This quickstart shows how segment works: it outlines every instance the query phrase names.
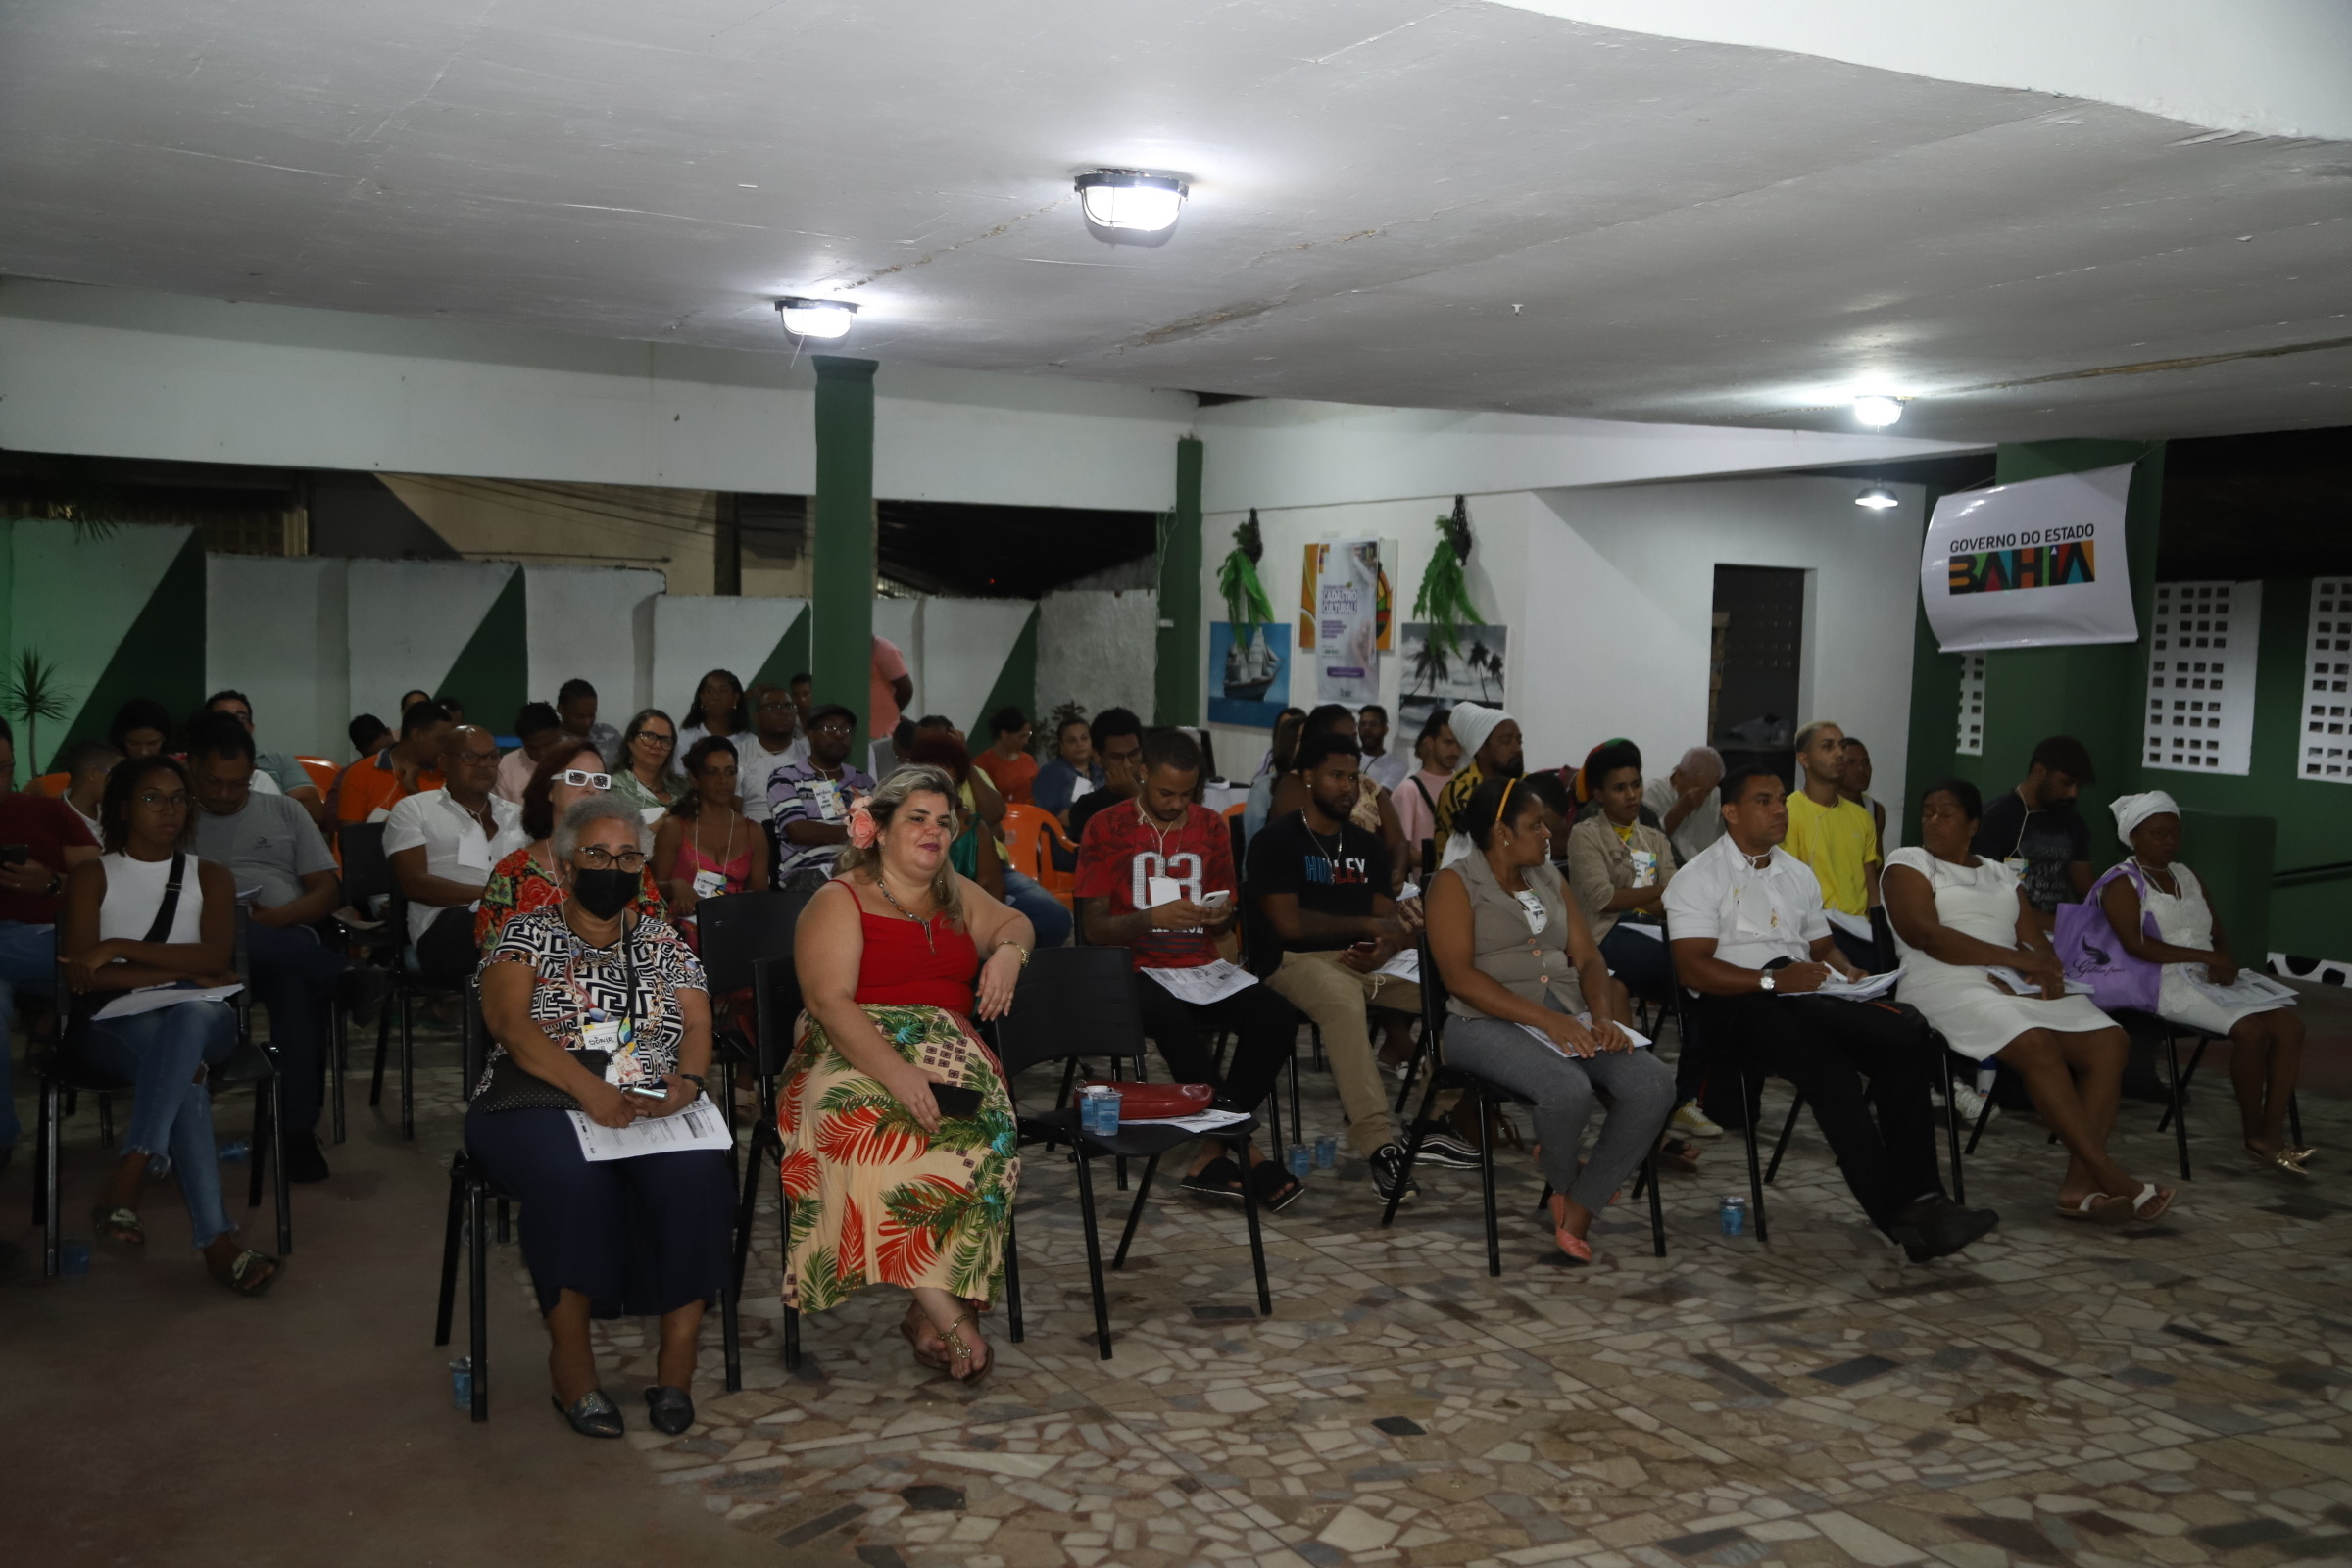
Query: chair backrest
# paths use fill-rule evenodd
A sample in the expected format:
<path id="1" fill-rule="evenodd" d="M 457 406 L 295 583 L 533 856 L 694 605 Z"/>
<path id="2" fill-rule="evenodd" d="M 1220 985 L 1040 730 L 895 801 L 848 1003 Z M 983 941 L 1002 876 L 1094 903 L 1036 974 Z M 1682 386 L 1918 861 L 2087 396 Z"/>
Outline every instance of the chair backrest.
<path id="1" fill-rule="evenodd" d="M 1041 878 L 1042 869 L 1051 864 L 1044 849 L 1044 823 L 1051 820 L 1051 813 L 1035 806 L 1007 804 L 1000 828 L 1009 867 L 1035 879 Z"/>
<path id="2" fill-rule="evenodd" d="M 393 894 L 396 890 L 383 845 L 385 825 L 379 822 L 342 823 L 337 837 L 341 853 L 343 892 L 348 903 L 366 912 L 364 901 Z"/>
<path id="3" fill-rule="evenodd" d="M 699 901 L 695 911 L 700 933 L 702 960 L 710 992 L 713 996 L 753 986 L 755 959 L 791 952 L 797 920 L 812 894 L 770 890 L 730 894 Z"/>
<path id="4" fill-rule="evenodd" d="M 754 958 L 752 966 L 755 1006 L 755 1047 L 762 1073 L 779 1073 L 793 1047 L 792 1032 L 805 1004 L 792 951 L 788 946 L 784 952 Z"/>
<path id="5" fill-rule="evenodd" d="M 1141 1059 L 1145 1051 L 1144 1029 L 1128 949 L 1121 947 L 1040 949 L 1022 972 L 1008 1012 L 995 1023 L 997 1048 L 1004 1070 L 1010 1076 L 1033 1064 L 1078 1056 L 1117 1056 Z"/>
<path id="6" fill-rule="evenodd" d="M 465 1010 L 461 1030 L 461 1092 L 464 1100 L 471 1101 L 486 1064 L 491 1039 L 481 1008 L 479 975 L 467 977 L 465 989 Z"/>
<path id="7" fill-rule="evenodd" d="M 332 789 L 340 770 L 335 764 L 325 758 L 298 754 L 294 760 L 303 769 L 323 797 Z"/>
<path id="8" fill-rule="evenodd" d="M 60 772 L 41 775 L 33 780 L 31 790 L 27 793 L 35 793 L 51 799 L 62 799 L 72 784 L 72 774 Z"/>

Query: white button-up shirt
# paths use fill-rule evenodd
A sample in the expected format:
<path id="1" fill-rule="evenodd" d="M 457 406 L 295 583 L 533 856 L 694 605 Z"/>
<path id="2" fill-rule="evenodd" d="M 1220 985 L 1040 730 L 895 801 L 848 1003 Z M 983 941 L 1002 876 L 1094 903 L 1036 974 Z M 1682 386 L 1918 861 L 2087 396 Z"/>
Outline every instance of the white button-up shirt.
<path id="1" fill-rule="evenodd" d="M 385 823 L 384 849 L 387 856 L 422 846 L 426 852 L 426 871 L 433 876 L 477 887 L 484 883 L 500 858 L 527 842 L 519 824 L 521 807 L 493 794 L 485 803 L 499 831 L 486 834 L 480 821 L 450 798 L 443 788 L 407 796 L 392 808 Z M 445 908 L 410 901 L 408 925 L 411 942 L 418 940 Z"/>
<path id="2" fill-rule="evenodd" d="M 1762 869 L 1755 868 L 1727 833 L 1676 872 L 1664 896 L 1671 939 L 1714 938 L 1716 958 L 1740 968 L 1761 969 L 1779 957 L 1807 961 L 1813 942 L 1831 933 L 1819 884 L 1811 868 L 1777 847 Z"/>

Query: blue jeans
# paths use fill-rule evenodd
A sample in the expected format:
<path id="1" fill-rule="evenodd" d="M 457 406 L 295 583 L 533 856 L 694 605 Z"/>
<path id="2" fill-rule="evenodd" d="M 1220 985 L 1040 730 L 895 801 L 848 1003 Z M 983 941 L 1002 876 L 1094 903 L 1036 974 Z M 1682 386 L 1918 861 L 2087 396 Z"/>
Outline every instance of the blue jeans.
<path id="1" fill-rule="evenodd" d="M 188 1209 L 195 1246 L 199 1250 L 234 1228 L 225 1212 L 211 1109 L 211 1093 L 198 1068 L 227 1060 L 238 1041 L 234 1014 L 226 1004 L 208 1001 L 175 1004 L 122 1019 L 93 1021 L 81 1051 L 89 1065 L 131 1081 L 135 1099 L 120 1152 L 124 1155 L 168 1153 Z"/>
<path id="2" fill-rule="evenodd" d="M 21 1136 L 21 1122 L 13 1098 L 13 1042 L 7 1038 L 15 1019 L 15 994 L 54 995 L 56 974 L 56 928 L 8 920 L 0 923 L 0 1150 L 12 1149 Z"/>
<path id="3" fill-rule="evenodd" d="M 1032 879 L 1017 871 L 1005 867 L 1003 873 L 1006 904 L 1031 920 L 1039 948 L 1056 948 L 1068 943 L 1073 927 L 1073 917 L 1070 910 Z"/>

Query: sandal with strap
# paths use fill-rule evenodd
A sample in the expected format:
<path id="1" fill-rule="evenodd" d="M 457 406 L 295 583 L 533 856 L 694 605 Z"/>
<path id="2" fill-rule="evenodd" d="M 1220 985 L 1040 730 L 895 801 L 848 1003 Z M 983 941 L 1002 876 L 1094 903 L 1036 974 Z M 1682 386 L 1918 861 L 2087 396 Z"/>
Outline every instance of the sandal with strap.
<path id="1" fill-rule="evenodd" d="M 245 1249 L 230 1263 L 223 1285 L 242 1297 L 259 1297 L 267 1292 L 278 1276 L 281 1266 L 280 1259 L 253 1249 Z"/>
<path id="2" fill-rule="evenodd" d="M 2313 1152 L 2289 1147 L 2267 1154 L 2247 1145 L 2245 1152 L 2258 1166 L 2278 1169 L 2293 1175 L 2307 1177 L 2311 1174 L 2304 1163 Z"/>
<path id="3" fill-rule="evenodd" d="M 112 1251 L 140 1255 L 146 1240 L 142 1223 L 136 1211 L 128 1207 L 100 1204 L 92 1208 L 92 1219 L 98 1243 Z"/>
<path id="4" fill-rule="evenodd" d="M 947 1371 L 951 1364 L 951 1358 L 940 1352 L 926 1350 L 921 1342 L 917 1322 L 918 1317 L 925 1326 L 930 1326 L 927 1317 L 922 1315 L 920 1305 L 910 1306 L 908 1314 L 900 1321 L 899 1330 L 909 1346 L 918 1363 L 936 1370 Z"/>
<path id="5" fill-rule="evenodd" d="M 972 1370 L 957 1377 L 957 1381 L 969 1384 L 978 1382 L 994 1366 L 993 1353 L 985 1364 L 980 1363 L 978 1357 L 959 1332 L 962 1325 L 968 1322 L 978 1329 L 977 1315 L 967 1310 L 947 1326 L 932 1325 L 947 1348 L 953 1360 L 959 1360 L 971 1365 Z"/>
<path id="6" fill-rule="evenodd" d="M 2056 1215 L 2063 1220 L 2109 1225 L 2123 1225 L 2133 1217 L 2134 1202 L 2124 1198 L 2092 1191 L 2074 1203 L 2059 1202 L 2055 1208 Z"/>
<path id="7" fill-rule="evenodd" d="M 1566 1198 L 1555 1193 L 1550 1201 L 1549 1208 L 1555 1242 L 1565 1256 L 1570 1266 L 1579 1267 L 1588 1266 L 1592 1263 L 1594 1254 L 1589 1242 L 1566 1229 L 1564 1225 Z"/>

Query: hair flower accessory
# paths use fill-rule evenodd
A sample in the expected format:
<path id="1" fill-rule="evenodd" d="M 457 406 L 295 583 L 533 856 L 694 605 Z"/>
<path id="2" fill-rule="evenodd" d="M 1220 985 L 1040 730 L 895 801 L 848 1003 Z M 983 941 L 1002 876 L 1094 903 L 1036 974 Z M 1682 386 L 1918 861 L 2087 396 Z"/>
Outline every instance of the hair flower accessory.
<path id="1" fill-rule="evenodd" d="M 879 835 L 879 827 L 870 810 L 870 797 L 858 796 L 852 799 L 848 815 L 848 832 L 850 843 L 860 850 L 869 849 L 876 843 Z"/>

